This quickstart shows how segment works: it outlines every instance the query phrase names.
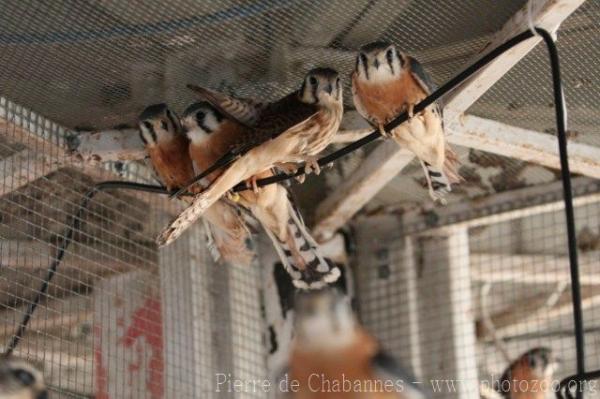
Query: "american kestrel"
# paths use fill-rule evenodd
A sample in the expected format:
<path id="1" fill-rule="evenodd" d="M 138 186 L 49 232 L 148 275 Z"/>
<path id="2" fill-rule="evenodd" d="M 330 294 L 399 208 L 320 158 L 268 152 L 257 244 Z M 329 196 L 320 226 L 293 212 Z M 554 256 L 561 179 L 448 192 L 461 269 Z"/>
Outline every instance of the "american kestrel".
<path id="1" fill-rule="evenodd" d="M 207 208 L 240 182 L 248 179 L 257 174 L 276 166 L 280 167 L 292 164 L 304 163 L 318 174 L 317 155 L 326 148 L 339 128 L 343 113 L 342 88 L 337 72 L 327 68 L 316 68 L 307 74 L 300 89 L 274 103 L 266 105 L 255 123 L 242 138 L 222 159 L 233 161 L 229 167 L 205 190 L 194 198 L 193 204 L 183 212 L 162 232 L 156 241 L 161 245 L 165 245 L 173 241 L 190 225 L 205 212 Z"/>
<path id="2" fill-rule="evenodd" d="M 310 289 L 319 288 L 336 280 L 340 275 L 340 270 L 334 265 L 329 263 L 320 253 L 319 249 L 289 197 L 286 189 L 277 183 L 254 191 L 249 190 L 239 193 L 238 203 L 250 211 L 255 218 L 261 223 L 271 240 L 285 268 L 290 275 L 295 286 L 299 288 Z M 225 117 L 206 101 L 190 105 L 185 111 L 181 122 L 190 141 L 189 152 L 196 170 L 204 170 L 225 154 L 233 144 L 249 131 L 238 123 Z M 219 170 L 207 176 L 204 183 L 209 186 L 223 171 Z M 261 178 L 273 175 L 269 169 L 257 175 Z"/>
<path id="3" fill-rule="evenodd" d="M 461 181 L 457 168 L 457 157 L 448 146 L 445 139 L 441 105 L 434 103 L 417 115 L 413 115 L 414 106 L 424 99 L 435 90 L 435 86 L 419 62 L 415 59 L 398 51 L 394 45 L 384 42 L 375 42 L 362 47 L 357 58 L 355 70 L 352 75 L 352 88 L 354 104 L 359 113 L 386 136 L 383 126 L 406 110 L 410 119 L 393 130 L 390 134 L 400 146 L 411 151 L 418 157 L 424 170 L 431 198 L 443 202 L 443 198 L 451 189 L 451 184 Z"/>
<path id="4" fill-rule="evenodd" d="M 496 385 L 496 390 L 507 399 L 544 399 L 547 393 L 553 389 L 552 384 L 553 374 L 557 370 L 559 363 L 551 349 L 544 347 L 538 347 L 528 351 L 522 355 L 508 367 Z"/>
<path id="5" fill-rule="evenodd" d="M 403 370 L 391 356 L 383 352 L 377 340 L 368 333 L 359 325 L 347 297 L 332 289 L 300 293 L 295 302 L 295 334 L 286 375 L 283 379 L 284 384 L 278 384 L 286 394 L 279 397 L 298 399 L 347 399 L 351 398 L 380 399 L 403 398 L 422 399 L 426 397 L 419 387 L 417 382 L 410 374 Z M 290 382 L 286 388 L 285 380 Z"/>
<path id="6" fill-rule="evenodd" d="M 189 141 L 183 132 L 177 115 L 164 104 L 156 104 L 148 107 L 142 112 L 139 118 L 140 135 L 147 151 L 151 162 L 159 178 L 169 191 L 181 188 L 195 176 L 192 161 L 188 153 Z M 235 208 L 222 201 L 218 201 L 205 214 L 205 219 L 207 223 L 208 246 L 213 256 L 216 260 L 222 259 L 234 264 L 245 265 L 249 264 L 253 257 L 253 253 L 248 249 L 246 244 L 249 239 L 249 232 L 244 221 Z M 193 187 L 190 191 L 196 191 L 197 187 Z M 191 202 L 190 198 L 183 201 Z"/>
<path id="7" fill-rule="evenodd" d="M 48 399 L 49 395 L 46 387 L 42 373 L 27 362 L 15 359 L 2 359 L 0 362 L 0 399 Z"/>

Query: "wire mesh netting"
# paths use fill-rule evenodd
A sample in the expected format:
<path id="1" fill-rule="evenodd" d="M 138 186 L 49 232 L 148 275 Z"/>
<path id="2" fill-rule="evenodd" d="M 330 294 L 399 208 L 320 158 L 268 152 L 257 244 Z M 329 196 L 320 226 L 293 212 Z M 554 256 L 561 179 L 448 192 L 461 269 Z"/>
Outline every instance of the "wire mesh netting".
<path id="1" fill-rule="evenodd" d="M 484 212 L 459 215 L 463 222 L 444 229 L 428 229 L 425 217 L 407 216 L 399 233 L 398 226 L 402 219 L 381 218 L 358 225 L 356 268 L 361 319 L 403 363 L 410 366 L 436 397 L 468 397 L 481 389 L 483 397 L 485 387 L 493 388 L 510 364 L 528 351 L 542 346 L 551 349 L 559 367 L 548 377 L 553 386 L 575 373 L 576 356 L 565 221 L 562 203 L 550 200 L 553 195 L 560 202 L 560 185 L 542 192 L 536 200 L 547 205 L 522 208 L 517 196 L 501 204 L 490 217 Z M 588 181 L 578 187 L 591 190 L 579 198 L 576 209 L 585 330 L 585 362 L 590 371 L 598 368 L 598 302 L 596 282 L 600 239 L 597 183 Z M 598 397 L 597 380 L 586 386 L 586 397 Z M 539 396 L 529 380 L 531 390 L 526 397 L 554 397 L 552 388 Z M 523 374 L 515 374 L 516 379 L 524 379 Z"/>
<path id="2" fill-rule="evenodd" d="M 211 383 L 217 370 L 258 378 L 264 376 L 264 356 L 261 343 L 262 334 L 256 269 L 223 268 L 213 263 L 204 245 L 205 235 L 198 227 L 191 237 L 159 252 L 153 241 L 159 230 L 180 207 L 150 194 L 111 191 L 97 194 L 87 207 L 66 254 L 33 317 L 24 338 L 15 351 L 15 356 L 28 359 L 43 370 L 53 397 L 208 397 L 215 392 Z M 3 119 L 13 122 L 2 127 L 3 172 L 0 231 L 2 318 L 1 338 L 7 343 L 18 326 L 47 274 L 47 269 L 54 259 L 85 193 L 93 187 L 94 181 L 118 177 L 113 166 L 84 168 L 60 168 L 62 130 L 46 120 L 3 99 Z M 30 135 L 22 141 L 23 128 L 38 132 L 40 136 Z M 129 180 L 145 181 L 130 167 Z M 32 176 L 43 176 L 33 184 L 23 186 L 22 180 L 31 180 Z"/>
<path id="3" fill-rule="evenodd" d="M 0 258 L 0 339 L 8 343 L 45 277 L 83 196 L 96 182 L 108 179 L 155 183 L 143 162 L 81 164 L 69 157 L 66 141 L 78 132 L 135 124 L 135 117 L 150 103 L 167 102 L 180 112 L 194 98 L 184 85 L 193 82 L 238 95 L 273 99 L 296 88 L 308 68 L 327 65 L 337 68 L 345 79 L 345 109 L 353 111 L 348 75 L 359 46 L 377 39 L 388 39 L 423 62 L 438 85 L 456 74 L 526 1 L 511 1 L 300 1 L 119 1 L 4 1 L 0 20 Z M 274 256 L 265 249 L 250 268 L 214 264 L 207 250 L 202 226 L 195 227 L 172 246 L 159 251 L 154 242 L 157 233 L 183 205 L 146 192 L 109 190 L 94 197 L 86 211 L 62 262 L 14 355 L 37 365 L 45 375 L 53 397 L 139 398 L 180 397 L 265 397 L 261 391 L 225 392 L 216 389 L 218 379 L 261 380 L 273 375 L 273 353 L 284 350 L 286 329 L 272 322 L 285 309 L 265 310 L 279 293 L 268 279 Z M 504 349 L 512 360 L 535 346 L 549 346 L 562 361 L 554 380 L 573 374 L 575 352 L 563 212 L 555 204 L 561 197 L 556 185 L 545 186 L 524 199 L 516 195 L 490 211 L 501 215 L 513 205 L 525 210 L 510 217 L 470 223 L 477 218 L 467 206 L 448 218 L 449 230 L 427 230 L 435 211 L 410 220 L 396 215 L 427 198 L 419 165 L 413 162 L 367 206 L 367 213 L 385 213 L 386 222 L 353 224 L 357 253 L 350 254 L 357 283 L 360 318 L 371 332 L 423 382 L 433 397 L 474 397 L 481 384 L 498 379 L 507 366 Z M 597 64 L 600 0 L 589 0 L 562 24 L 559 39 L 573 141 L 597 145 Z M 547 133 L 555 133 L 545 48 L 537 47 L 469 110 L 476 115 Z M 472 149 L 457 148 L 465 181 L 452 195 L 452 203 L 556 181 L 556 170 Z M 598 367 L 598 268 L 600 245 L 600 215 L 596 182 L 577 180 L 581 193 L 577 209 L 586 331 L 586 359 L 589 370 Z M 309 221 L 315 204 L 356 171 L 370 148 L 341 161 L 334 169 L 295 190 Z M 491 321 L 502 343 L 493 342 L 487 318 Z M 526 210 L 546 202 L 554 205 Z"/>

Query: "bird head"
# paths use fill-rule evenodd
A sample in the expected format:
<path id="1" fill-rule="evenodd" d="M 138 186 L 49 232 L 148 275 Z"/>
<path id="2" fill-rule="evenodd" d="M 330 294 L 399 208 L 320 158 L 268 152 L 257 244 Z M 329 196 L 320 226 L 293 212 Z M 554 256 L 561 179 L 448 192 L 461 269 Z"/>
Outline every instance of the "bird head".
<path id="1" fill-rule="evenodd" d="M 300 90 L 300 98 L 302 102 L 327 106 L 333 104 L 342 104 L 343 89 L 338 72 L 330 68 L 316 68 L 309 71 L 306 75 Z"/>
<path id="2" fill-rule="evenodd" d="M 0 362 L 0 398 L 23 399 L 48 399 L 48 393 L 42 373 L 27 362 L 15 359 L 2 359 Z"/>
<path id="3" fill-rule="evenodd" d="M 359 79 L 375 83 L 382 83 L 398 77 L 406 64 L 406 59 L 405 55 L 399 52 L 394 45 L 387 42 L 375 42 L 362 46 L 357 57 L 355 70 Z"/>
<path id="4" fill-rule="evenodd" d="M 199 143 L 203 141 L 213 132 L 219 128 L 223 120 L 223 116 L 209 103 L 204 101 L 194 103 L 187 107 L 183 114 L 181 121 L 184 131 L 188 138 L 194 143 Z"/>
<path id="5" fill-rule="evenodd" d="M 167 141 L 171 139 L 176 135 L 181 133 L 181 127 L 177 116 L 165 103 L 151 105 L 145 108 L 138 118 L 139 122 L 140 134 L 142 141 L 147 145 L 154 145 L 163 140 Z"/>
<path id="6" fill-rule="evenodd" d="M 304 349 L 324 350 L 342 347 L 352 343 L 356 333 L 357 323 L 348 297 L 334 289 L 327 288 L 320 290 L 300 291 L 295 301 L 295 328 L 297 344 Z"/>
<path id="7" fill-rule="evenodd" d="M 551 378 L 554 372 L 558 369 L 559 363 L 559 359 L 556 357 L 551 349 L 546 347 L 536 347 L 523 354 L 519 360 L 519 362 L 525 363 L 538 377 Z"/>

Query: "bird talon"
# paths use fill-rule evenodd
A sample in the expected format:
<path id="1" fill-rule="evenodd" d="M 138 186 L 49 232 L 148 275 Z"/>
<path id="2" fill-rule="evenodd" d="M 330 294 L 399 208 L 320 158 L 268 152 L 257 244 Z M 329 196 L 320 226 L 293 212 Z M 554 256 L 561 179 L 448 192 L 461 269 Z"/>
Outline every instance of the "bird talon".
<path id="1" fill-rule="evenodd" d="M 235 192 L 231 192 L 230 190 L 227 194 L 227 198 L 233 202 L 238 203 L 240 199 L 240 197 L 239 193 Z"/>
<path id="2" fill-rule="evenodd" d="M 258 180 L 257 176 L 253 176 L 248 180 L 249 184 L 252 189 L 252 190 L 256 195 L 259 191 L 259 189 L 257 181 Z"/>
<path id="3" fill-rule="evenodd" d="M 378 129 L 381 135 L 385 138 L 390 138 L 392 137 L 391 133 L 387 132 L 382 124 L 379 124 L 378 127 Z"/>
<path id="4" fill-rule="evenodd" d="M 313 173 L 317 175 L 319 175 L 321 171 L 321 168 L 318 162 L 318 158 L 310 157 L 305 159 L 304 170 L 305 174 L 308 174 Z"/>
<path id="5" fill-rule="evenodd" d="M 414 104 L 409 104 L 407 108 L 408 120 L 412 119 L 414 116 Z"/>
<path id="6" fill-rule="evenodd" d="M 301 184 L 304 183 L 305 179 L 306 179 L 306 175 L 305 174 L 301 174 L 301 175 L 295 177 L 296 181 L 297 181 Z"/>

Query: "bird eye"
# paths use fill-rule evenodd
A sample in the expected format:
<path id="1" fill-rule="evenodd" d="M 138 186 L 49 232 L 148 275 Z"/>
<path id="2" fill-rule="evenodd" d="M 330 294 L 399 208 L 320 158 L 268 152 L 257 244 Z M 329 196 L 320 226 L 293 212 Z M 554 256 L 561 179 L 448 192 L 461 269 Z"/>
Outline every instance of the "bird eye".
<path id="1" fill-rule="evenodd" d="M 359 57 L 360 57 L 361 62 L 366 66 L 367 64 L 367 58 L 365 54 L 363 53 L 361 53 Z"/>
<path id="2" fill-rule="evenodd" d="M 28 386 L 32 385 L 35 381 L 35 377 L 28 371 L 21 369 L 14 369 L 16 370 L 12 370 L 12 373 L 18 381 L 19 380 L 23 385 Z"/>
<path id="3" fill-rule="evenodd" d="M 314 86 L 317 84 L 317 80 L 314 76 L 310 76 L 309 81 L 310 84 Z"/>
<path id="4" fill-rule="evenodd" d="M 168 126 L 166 122 L 164 120 L 162 121 L 161 122 L 161 128 L 164 130 L 168 130 Z"/>
<path id="5" fill-rule="evenodd" d="M 529 356 L 529 365 L 531 368 L 535 368 L 536 366 L 537 361 L 536 360 L 535 356 Z"/>
<path id="6" fill-rule="evenodd" d="M 196 121 L 200 127 L 204 122 L 204 120 L 206 116 L 205 112 L 201 111 L 198 111 L 196 114 Z"/>
<path id="7" fill-rule="evenodd" d="M 394 50 L 391 48 L 387 50 L 386 55 L 387 62 L 391 64 L 393 60 L 394 54 Z"/>

